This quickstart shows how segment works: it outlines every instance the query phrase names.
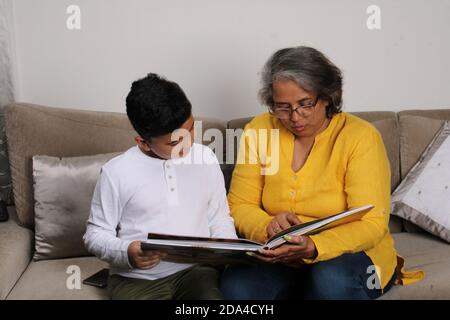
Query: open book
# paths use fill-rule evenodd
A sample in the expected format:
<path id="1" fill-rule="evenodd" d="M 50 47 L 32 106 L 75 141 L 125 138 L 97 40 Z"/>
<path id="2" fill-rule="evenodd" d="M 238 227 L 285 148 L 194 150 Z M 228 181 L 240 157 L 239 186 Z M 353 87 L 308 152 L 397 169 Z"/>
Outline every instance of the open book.
<path id="1" fill-rule="evenodd" d="M 226 260 L 231 263 L 234 260 L 241 260 L 248 257 L 244 252 L 256 252 L 262 249 L 273 249 L 285 243 L 284 236 L 311 235 L 330 228 L 343 224 L 353 222 L 359 220 L 375 206 L 372 205 L 366 205 L 305 223 L 295 225 L 276 234 L 263 243 L 246 239 L 232 239 L 212 238 L 183 236 L 149 233 L 147 240 L 141 243 L 141 250 L 155 250 L 169 254 L 166 260 L 181 262 L 209 262 L 213 259 Z"/>

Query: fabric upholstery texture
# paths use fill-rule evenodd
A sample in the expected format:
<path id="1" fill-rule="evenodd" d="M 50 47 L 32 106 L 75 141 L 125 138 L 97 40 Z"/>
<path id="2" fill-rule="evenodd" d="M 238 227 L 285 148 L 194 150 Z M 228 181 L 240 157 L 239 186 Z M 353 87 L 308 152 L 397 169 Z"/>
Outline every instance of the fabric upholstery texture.
<path id="1" fill-rule="evenodd" d="M 401 233 L 393 234 L 397 251 L 406 259 L 406 268 L 410 270 L 422 269 L 425 273 L 425 278 L 421 281 L 409 286 L 394 286 L 387 294 L 380 299 L 423 299 L 428 300 L 443 299 L 450 300 L 450 245 L 439 239 L 429 234 L 418 234 L 403 232 Z"/>
<path id="2" fill-rule="evenodd" d="M 37 261 L 32 261 L 22 276 L 17 284 L 8 296 L 7 300 L 35 300 L 39 299 L 48 300 L 88 300 L 109 299 L 109 295 L 108 290 L 82 284 L 82 280 L 94 274 L 107 266 L 104 262 L 94 257 L 83 257 L 85 258 L 64 259 Z M 79 270 L 80 289 L 76 288 L 78 279 L 74 278 L 77 276 L 77 270 Z"/>
<path id="3" fill-rule="evenodd" d="M 401 178 L 403 179 L 411 168 L 418 160 L 420 156 L 433 138 L 445 120 L 450 120 L 450 108 L 445 109 L 425 110 L 410 110 L 400 111 L 398 114 L 399 127 L 400 133 L 400 158 L 402 166 L 401 169 Z"/>
<path id="4" fill-rule="evenodd" d="M 10 206 L 8 210 L 10 217 L 9 221 L 0 224 L 0 300 L 5 299 L 30 262 L 33 250 L 33 243 L 34 235 L 31 230 L 21 227 L 17 223 L 17 219 L 14 208 Z"/>
<path id="5" fill-rule="evenodd" d="M 400 131 L 400 155 L 402 167 L 401 168 L 401 177 L 403 180 L 414 165 L 415 165 L 431 141 L 443 124 L 445 120 L 437 119 L 432 119 L 420 116 L 410 115 L 401 116 L 399 123 Z"/>

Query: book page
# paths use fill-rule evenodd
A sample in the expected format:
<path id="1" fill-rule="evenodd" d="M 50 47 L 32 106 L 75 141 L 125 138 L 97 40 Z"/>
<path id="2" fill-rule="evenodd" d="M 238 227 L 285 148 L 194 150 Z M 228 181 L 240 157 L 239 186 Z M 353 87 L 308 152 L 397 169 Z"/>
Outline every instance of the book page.
<path id="1" fill-rule="evenodd" d="M 275 235 L 268 240 L 265 245 L 266 248 L 274 248 L 286 242 L 287 241 L 283 239 L 285 235 L 310 235 L 342 224 L 351 222 L 359 220 L 368 212 L 375 206 L 372 205 L 368 205 L 356 208 L 355 208 L 322 218 L 305 223 L 301 224 L 295 225 Z"/>

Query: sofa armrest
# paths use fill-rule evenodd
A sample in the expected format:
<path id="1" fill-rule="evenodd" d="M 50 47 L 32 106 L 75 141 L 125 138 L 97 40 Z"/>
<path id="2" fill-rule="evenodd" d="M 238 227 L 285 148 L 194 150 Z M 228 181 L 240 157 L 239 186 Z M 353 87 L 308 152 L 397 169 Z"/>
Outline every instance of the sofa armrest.
<path id="1" fill-rule="evenodd" d="M 27 267 L 32 257 L 33 250 L 34 233 L 30 230 L 22 227 L 18 225 L 14 207 L 8 207 L 10 218 L 7 222 L 0 223 L 0 300 L 4 300 L 7 296 Z"/>

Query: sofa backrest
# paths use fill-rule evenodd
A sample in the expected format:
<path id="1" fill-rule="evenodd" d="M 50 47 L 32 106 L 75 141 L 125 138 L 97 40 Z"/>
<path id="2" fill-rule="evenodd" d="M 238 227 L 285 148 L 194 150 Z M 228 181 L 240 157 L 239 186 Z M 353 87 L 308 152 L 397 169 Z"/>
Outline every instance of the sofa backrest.
<path id="1" fill-rule="evenodd" d="M 8 144 L 8 149 L 14 197 L 14 201 L 19 222 L 24 227 L 34 229 L 34 204 L 32 166 L 32 156 L 37 155 L 44 155 L 58 157 L 70 157 L 91 155 L 116 152 L 122 152 L 134 145 L 134 138 L 136 134 L 125 113 L 87 111 L 48 107 L 29 104 L 14 103 L 5 107 L 5 126 Z M 205 118 L 199 118 L 202 122 L 203 131 L 213 127 L 225 132 L 226 122 Z"/>
<path id="2" fill-rule="evenodd" d="M 409 171 L 418 160 L 440 128 L 445 120 L 450 120 L 450 109 L 441 109 L 437 110 L 414 110 L 402 111 L 398 113 L 399 125 L 401 176 L 401 180 L 405 177 Z"/>

